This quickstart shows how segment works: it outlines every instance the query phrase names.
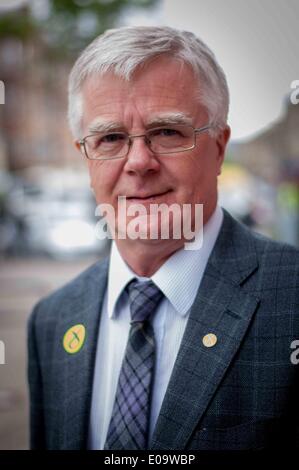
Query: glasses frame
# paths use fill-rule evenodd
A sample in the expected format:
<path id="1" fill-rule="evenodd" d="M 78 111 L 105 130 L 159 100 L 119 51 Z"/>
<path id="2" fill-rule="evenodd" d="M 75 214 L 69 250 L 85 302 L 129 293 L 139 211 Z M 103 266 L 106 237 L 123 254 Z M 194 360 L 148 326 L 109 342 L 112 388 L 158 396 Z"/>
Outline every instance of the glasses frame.
<path id="1" fill-rule="evenodd" d="M 128 134 L 125 132 L 115 132 L 115 134 L 125 134 L 129 140 L 128 145 L 128 149 L 126 154 L 122 156 L 112 157 L 107 157 L 93 158 L 89 157 L 86 147 L 86 139 L 96 135 L 96 133 L 90 134 L 79 140 L 79 144 L 81 149 L 81 152 L 84 153 L 85 157 L 90 160 L 100 161 L 104 161 L 118 159 L 122 159 L 127 157 L 130 151 L 133 142 L 132 139 L 138 137 L 144 137 L 145 143 L 151 152 L 158 155 L 165 155 L 169 154 L 180 153 L 190 150 L 194 149 L 196 146 L 196 134 L 203 132 L 210 129 L 214 127 L 213 125 L 209 124 L 204 126 L 200 128 L 196 128 L 191 125 L 187 124 L 176 124 L 191 128 L 193 129 L 193 141 L 194 139 L 193 145 L 187 148 L 181 150 L 162 152 L 154 152 L 150 147 L 147 140 L 147 133 L 143 134 Z M 148 130 L 151 132 L 159 129 L 168 128 L 166 123 L 165 126 L 161 126 Z M 82 152 L 83 147 L 84 152 Z"/>

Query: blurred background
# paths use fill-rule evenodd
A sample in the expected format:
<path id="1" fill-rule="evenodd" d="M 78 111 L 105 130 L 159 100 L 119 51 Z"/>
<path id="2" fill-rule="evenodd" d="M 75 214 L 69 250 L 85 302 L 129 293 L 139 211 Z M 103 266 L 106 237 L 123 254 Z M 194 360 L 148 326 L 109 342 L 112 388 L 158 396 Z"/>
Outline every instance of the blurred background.
<path id="1" fill-rule="evenodd" d="M 299 78 L 299 36 L 298 32 L 299 6 L 297 0 L 226 0 L 211 0 L 207 3 L 199 0 L 0 0 L 0 352 L 5 352 L 5 362 L 0 356 L 0 449 L 28 449 L 28 400 L 26 380 L 26 322 L 33 306 L 38 299 L 68 281 L 89 265 L 109 253 L 109 242 L 95 238 L 95 206 L 83 157 L 74 149 L 66 121 L 68 73 L 79 52 L 97 35 L 109 28 L 127 25 L 151 25 L 164 24 L 190 30 L 197 34 L 211 47 L 227 75 L 231 96 L 230 124 L 232 128 L 232 136 L 220 182 L 220 204 L 252 228 L 273 238 L 299 246 L 299 105 L 291 102 L 292 83 Z"/>

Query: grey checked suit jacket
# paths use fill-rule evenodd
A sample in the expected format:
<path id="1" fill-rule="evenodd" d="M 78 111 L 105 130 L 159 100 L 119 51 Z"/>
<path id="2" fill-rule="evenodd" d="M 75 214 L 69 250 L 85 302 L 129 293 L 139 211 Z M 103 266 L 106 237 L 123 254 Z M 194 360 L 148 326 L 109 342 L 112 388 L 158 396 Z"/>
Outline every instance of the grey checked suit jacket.
<path id="1" fill-rule="evenodd" d="M 284 447 L 299 448 L 299 366 L 290 361 L 292 340 L 299 340 L 299 251 L 293 247 L 272 241 L 249 230 L 224 211 L 224 220 L 216 243 L 208 263 L 192 309 L 159 416 L 150 448 L 160 450 L 242 450 Z M 93 265 L 68 284 L 40 301 L 33 310 L 28 325 L 28 345 L 29 351 L 28 372 L 30 389 L 31 425 L 31 448 L 64 449 L 86 449 L 96 348 L 102 300 L 106 289 L 108 263 L 107 259 Z M 88 334 L 83 347 L 77 354 L 67 354 L 61 345 L 65 330 L 78 323 L 83 323 Z M 206 348 L 201 339 L 208 333 L 213 333 L 219 338 L 214 347 Z"/>

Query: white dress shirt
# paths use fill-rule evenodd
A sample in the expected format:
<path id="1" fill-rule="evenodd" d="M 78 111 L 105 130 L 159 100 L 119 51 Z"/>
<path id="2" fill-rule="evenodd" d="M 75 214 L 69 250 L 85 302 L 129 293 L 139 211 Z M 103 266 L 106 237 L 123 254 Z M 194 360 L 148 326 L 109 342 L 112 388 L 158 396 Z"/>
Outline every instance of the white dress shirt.
<path id="1" fill-rule="evenodd" d="M 197 250 L 187 250 L 183 248 L 174 253 L 151 277 L 152 281 L 158 286 L 165 296 L 160 303 L 153 317 L 152 321 L 156 342 L 156 361 L 153 386 L 150 419 L 150 438 L 152 437 L 154 429 L 173 368 L 188 319 L 191 307 L 194 301 L 209 257 L 216 241 L 223 219 L 222 209 L 218 206 L 204 227 L 203 232 L 203 243 L 201 248 Z M 117 388 L 118 380 L 130 328 L 130 312 L 128 296 L 124 289 L 130 280 L 134 278 L 148 280 L 135 274 L 122 258 L 113 240 L 111 250 L 108 277 L 108 283 L 102 309 L 95 365 L 88 439 L 88 449 L 103 449 L 108 431 Z"/>

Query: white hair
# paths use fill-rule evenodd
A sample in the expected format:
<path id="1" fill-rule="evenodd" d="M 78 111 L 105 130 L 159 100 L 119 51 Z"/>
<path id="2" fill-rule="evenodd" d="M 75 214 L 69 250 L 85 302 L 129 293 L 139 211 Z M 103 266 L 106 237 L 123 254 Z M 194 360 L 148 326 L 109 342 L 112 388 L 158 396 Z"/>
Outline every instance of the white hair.
<path id="1" fill-rule="evenodd" d="M 200 102 L 205 108 L 208 114 L 209 121 L 215 128 L 222 129 L 226 126 L 229 104 L 229 93 L 225 75 L 212 52 L 207 45 L 192 33 L 187 31 L 182 31 L 166 26 L 156 27 L 144 26 L 126 27 L 108 30 L 103 34 L 94 39 L 83 51 L 74 64 L 69 77 L 69 99 L 68 118 L 71 131 L 76 139 L 82 138 L 82 125 L 83 105 L 81 93 L 82 86 L 87 77 L 96 74 L 100 75 L 111 71 L 124 79 L 129 80 L 138 66 L 158 57 L 164 55 L 177 59 L 191 66 L 192 70 L 199 81 L 198 86 L 198 97 Z"/>

